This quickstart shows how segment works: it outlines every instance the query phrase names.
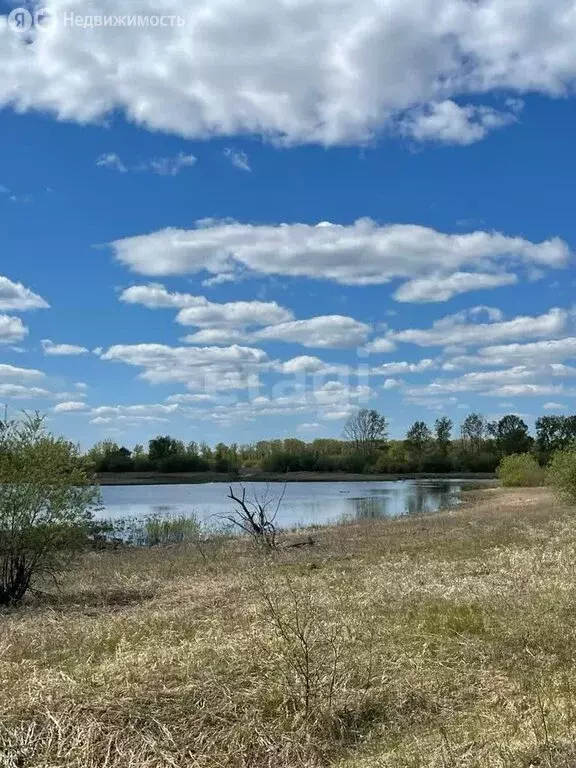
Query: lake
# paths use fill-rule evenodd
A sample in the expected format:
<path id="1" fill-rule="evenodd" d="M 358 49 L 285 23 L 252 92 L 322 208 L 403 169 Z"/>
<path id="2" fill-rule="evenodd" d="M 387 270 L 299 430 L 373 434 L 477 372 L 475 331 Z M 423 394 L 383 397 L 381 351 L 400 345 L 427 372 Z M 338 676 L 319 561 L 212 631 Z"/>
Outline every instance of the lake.
<path id="1" fill-rule="evenodd" d="M 437 480 L 372 481 L 331 483 L 325 482 L 291 482 L 286 484 L 285 493 L 276 522 L 281 527 L 328 524 L 342 518 L 357 519 L 384 518 L 424 512 L 434 512 L 440 508 L 458 504 L 462 488 L 470 485 L 469 481 L 449 479 Z M 176 516 L 194 514 L 202 521 L 217 525 L 221 516 L 230 513 L 235 505 L 227 498 L 228 483 L 208 483 L 199 485 L 183 485 L 106 486 L 101 489 L 104 508 L 98 516 L 107 519 L 143 518 L 153 516 Z M 285 487 L 282 483 L 246 483 L 247 499 L 267 493 L 277 500 Z M 234 484 L 235 493 L 241 493 L 240 485 Z"/>

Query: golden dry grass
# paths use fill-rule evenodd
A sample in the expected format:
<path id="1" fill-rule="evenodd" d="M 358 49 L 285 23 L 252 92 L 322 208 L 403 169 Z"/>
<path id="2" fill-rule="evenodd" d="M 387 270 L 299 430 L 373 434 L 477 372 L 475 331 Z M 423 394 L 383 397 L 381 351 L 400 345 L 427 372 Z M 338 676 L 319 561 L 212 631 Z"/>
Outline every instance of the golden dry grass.
<path id="1" fill-rule="evenodd" d="M 435 515 L 341 526 L 315 532 L 317 546 L 264 558 L 240 540 L 208 547 L 203 557 L 194 547 L 91 553 L 75 569 L 59 594 L 35 598 L 19 609 L 0 616 L 0 765 L 22 768 L 320 768 L 402 768 L 576 766 L 576 542 L 575 511 L 558 505 L 545 489 L 476 491 L 461 509 Z"/>

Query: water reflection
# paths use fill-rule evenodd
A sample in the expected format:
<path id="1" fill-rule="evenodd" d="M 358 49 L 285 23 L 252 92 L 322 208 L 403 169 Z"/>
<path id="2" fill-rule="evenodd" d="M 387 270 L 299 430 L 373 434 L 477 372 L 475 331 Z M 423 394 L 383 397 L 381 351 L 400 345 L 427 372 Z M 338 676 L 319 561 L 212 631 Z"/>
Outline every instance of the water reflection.
<path id="1" fill-rule="evenodd" d="M 329 523 L 343 518 L 354 519 L 380 519 L 435 511 L 458 503 L 462 485 L 459 480 L 425 481 L 404 481 L 337 483 L 326 482 L 306 483 L 288 483 L 277 521 L 281 527 Z M 232 504 L 227 498 L 228 486 L 222 482 L 202 485 L 112 486 L 102 488 L 103 509 L 100 516 L 111 519 L 166 516 L 195 515 L 201 520 L 211 524 L 220 517 L 231 512 Z M 247 483 L 246 488 L 247 495 L 263 495 L 268 487 L 263 483 Z M 277 495 L 282 491 L 282 484 L 274 484 L 268 488 L 268 494 Z"/>

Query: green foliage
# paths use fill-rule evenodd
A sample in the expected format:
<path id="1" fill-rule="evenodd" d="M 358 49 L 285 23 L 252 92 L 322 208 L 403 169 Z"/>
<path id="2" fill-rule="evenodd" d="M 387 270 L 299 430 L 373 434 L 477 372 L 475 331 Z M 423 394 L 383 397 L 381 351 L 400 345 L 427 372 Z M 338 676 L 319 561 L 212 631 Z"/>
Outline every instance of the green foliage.
<path id="1" fill-rule="evenodd" d="M 86 544 L 91 530 L 91 511 L 98 499 L 98 490 L 94 483 L 86 460 L 81 458 L 78 448 L 63 438 L 45 432 L 42 416 L 24 414 L 21 420 L 0 422 L 0 605 L 19 602 L 40 576 L 50 575 L 55 578 L 69 563 L 73 554 Z"/>
<path id="2" fill-rule="evenodd" d="M 546 479 L 547 484 L 551 486 L 557 495 L 564 501 L 571 504 L 576 504 L 576 449 L 556 452 L 547 468 Z"/>
<path id="3" fill-rule="evenodd" d="M 446 415 L 436 420 L 435 425 L 435 437 L 437 448 L 441 455 L 447 456 L 450 446 L 451 434 L 453 426 L 453 422 Z"/>
<path id="4" fill-rule="evenodd" d="M 497 475 L 504 487 L 535 487 L 544 485 L 545 474 L 544 470 L 533 455 L 525 453 L 526 454 L 514 454 L 504 457 L 501 461 L 497 469 Z"/>
<path id="5" fill-rule="evenodd" d="M 487 428 L 488 432 L 494 440 L 498 452 L 503 456 L 529 452 L 533 444 L 533 439 L 529 436 L 528 427 L 524 421 L 516 415 L 512 414 L 505 416 L 497 422 L 488 424 Z"/>
<path id="6" fill-rule="evenodd" d="M 185 453 L 184 445 L 179 441 L 167 435 L 165 436 L 159 436 L 149 441 L 149 457 L 151 461 L 156 462 L 162 461 L 172 456 L 183 454 Z"/>
<path id="7" fill-rule="evenodd" d="M 565 450 L 573 444 L 576 444 L 576 416 L 564 416 L 550 415 L 541 417 L 536 420 L 536 443 L 540 456 L 545 460 L 549 459 L 551 455 L 557 451 Z"/>

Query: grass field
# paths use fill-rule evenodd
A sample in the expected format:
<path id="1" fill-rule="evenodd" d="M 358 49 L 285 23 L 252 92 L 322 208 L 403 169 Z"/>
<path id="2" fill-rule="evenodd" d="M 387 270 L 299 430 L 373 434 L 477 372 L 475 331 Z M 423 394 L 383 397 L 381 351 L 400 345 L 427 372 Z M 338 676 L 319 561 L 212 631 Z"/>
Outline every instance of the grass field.
<path id="1" fill-rule="evenodd" d="M 0 765 L 22 768 L 189 768 L 296 768 L 324 766 L 363 768 L 576 766 L 576 521 L 573 510 L 558 505 L 545 489 L 474 491 L 460 509 L 428 516 L 338 526 L 313 532 L 315 546 L 288 549 L 269 559 L 240 540 L 215 540 L 196 545 L 96 552 L 87 555 L 56 594 L 36 596 L 19 609 L 0 616 Z"/>

